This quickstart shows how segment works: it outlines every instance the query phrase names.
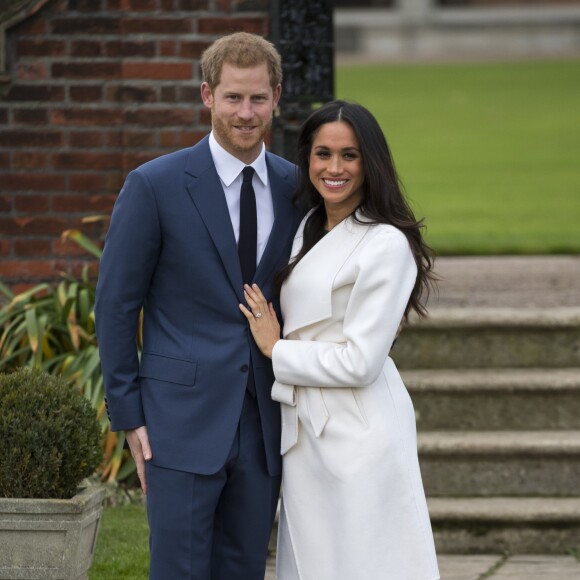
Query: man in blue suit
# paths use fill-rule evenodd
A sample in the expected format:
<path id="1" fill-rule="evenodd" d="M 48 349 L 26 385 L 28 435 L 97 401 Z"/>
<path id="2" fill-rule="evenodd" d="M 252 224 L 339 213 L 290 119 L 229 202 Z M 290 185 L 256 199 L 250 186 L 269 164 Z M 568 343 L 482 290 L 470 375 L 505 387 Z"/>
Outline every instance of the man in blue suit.
<path id="1" fill-rule="evenodd" d="M 296 183 L 295 166 L 265 150 L 264 144 L 281 91 L 281 62 L 275 47 L 261 37 L 241 32 L 217 40 L 202 56 L 202 101 L 211 110 L 212 132 L 195 146 L 148 162 L 129 174 L 114 208 L 102 258 L 97 289 L 96 323 L 111 429 L 124 430 L 147 498 L 151 555 L 150 578 L 157 580 L 263 580 L 268 542 L 276 508 L 280 482 L 280 409 L 269 397 L 274 378 L 270 360 L 259 353 L 238 305 L 244 301 L 243 284 L 254 281 L 273 300 L 272 277 L 287 263 L 294 233 L 300 217 L 290 201 Z M 247 222 L 253 222 L 250 252 L 252 272 L 243 278 L 241 231 L 248 231 Z M 141 308 L 143 312 L 143 349 L 139 360 L 136 343 Z M 240 196 L 251 194 L 250 214 Z"/>

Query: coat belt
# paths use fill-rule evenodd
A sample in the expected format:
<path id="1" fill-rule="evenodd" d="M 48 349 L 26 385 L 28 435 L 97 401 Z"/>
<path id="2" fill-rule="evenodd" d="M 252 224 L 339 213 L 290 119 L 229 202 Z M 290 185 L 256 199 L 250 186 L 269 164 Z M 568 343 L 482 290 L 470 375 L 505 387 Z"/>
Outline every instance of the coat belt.
<path id="1" fill-rule="evenodd" d="M 296 388 L 295 386 L 282 383 L 275 381 L 272 388 L 272 399 L 281 403 L 281 419 L 282 423 L 281 446 L 281 454 L 283 455 L 297 443 L 298 437 L 298 397 L 305 396 L 309 419 L 316 437 L 320 437 L 329 418 L 329 415 L 323 398 L 322 389 L 313 387 Z"/>

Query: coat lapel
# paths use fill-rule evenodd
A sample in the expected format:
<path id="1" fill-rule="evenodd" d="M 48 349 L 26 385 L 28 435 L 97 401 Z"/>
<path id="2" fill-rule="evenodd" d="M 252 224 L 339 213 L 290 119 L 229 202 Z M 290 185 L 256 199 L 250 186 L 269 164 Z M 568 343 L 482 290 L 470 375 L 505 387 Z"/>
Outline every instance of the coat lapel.
<path id="1" fill-rule="evenodd" d="M 352 218 L 347 218 L 335 227 L 308 252 L 294 269 L 282 287 L 281 304 L 284 315 L 284 329 L 283 333 L 285 337 L 298 329 L 332 317 L 332 294 L 334 279 L 341 268 L 372 226 L 355 222 Z M 298 232 L 293 251 L 294 256 L 301 248 L 302 227 Z"/>
<path id="2" fill-rule="evenodd" d="M 185 170 L 187 191 L 196 207 L 221 258 L 230 281 L 241 303 L 245 300 L 242 291 L 243 284 L 236 242 L 223 189 L 212 159 L 207 136 L 201 141 L 193 147 L 187 161 Z"/>

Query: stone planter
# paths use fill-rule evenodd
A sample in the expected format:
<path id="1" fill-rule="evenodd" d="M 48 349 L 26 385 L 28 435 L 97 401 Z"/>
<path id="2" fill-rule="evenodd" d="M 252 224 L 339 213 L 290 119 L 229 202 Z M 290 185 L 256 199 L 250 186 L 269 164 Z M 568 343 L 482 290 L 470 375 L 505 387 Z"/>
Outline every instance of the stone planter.
<path id="1" fill-rule="evenodd" d="M 88 571 L 91 566 L 102 513 L 102 507 L 105 491 L 101 486 L 87 487 L 69 500 L 35 499 L 14 499 L 0 498 L 0 580 L 84 580 L 88 578 Z"/>

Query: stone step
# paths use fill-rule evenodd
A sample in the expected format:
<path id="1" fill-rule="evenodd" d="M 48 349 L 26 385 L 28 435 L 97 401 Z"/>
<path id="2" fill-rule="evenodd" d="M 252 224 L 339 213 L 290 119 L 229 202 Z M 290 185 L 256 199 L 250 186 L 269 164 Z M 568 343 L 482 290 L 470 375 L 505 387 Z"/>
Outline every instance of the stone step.
<path id="1" fill-rule="evenodd" d="M 505 430 L 580 430 L 580 368 L 552 369 L 530 368 L 512 369 L 450 369 L 406 370 L 401 373 L 413 401 L 416 413 L 418 429 L 423 431 L 452 430 L 498 431 Z"/>
<path id="2" fill-rule="evenodd" d="M 580 545 L 580 497 L 551 498 L 539 497 L 520 498 L 508 497 L 476 498 L 429 497 L 428 504 L 438 553 L 461 554 L 517 553 L 564 554 L 577 550 Z"/>
<path id="3" fill-rule="evenodd" d="M 580 367 L 580 307 L 529 309 L 498 308 L 458 309 L 433 308 L 427 320 L 412 318 L 403 330 L 391 354 L 400 369 L 491 368 L 536 367 Z"/>
<path id="4" fill-rule="evenodd" d="M 462 497 L 469 496 L 491 497 L 496 496 L 580 496 L 580 431 L 500 431 L 474 432 L 467 431 L 439 432 L 419 432 L 418 445 L 422 475 L 427 495 L 435 497 L 448 496 Z"/>

